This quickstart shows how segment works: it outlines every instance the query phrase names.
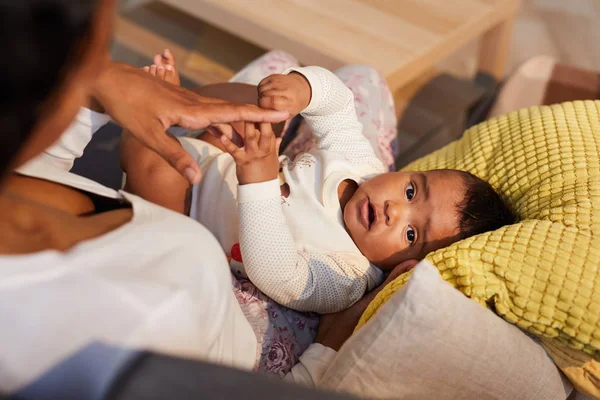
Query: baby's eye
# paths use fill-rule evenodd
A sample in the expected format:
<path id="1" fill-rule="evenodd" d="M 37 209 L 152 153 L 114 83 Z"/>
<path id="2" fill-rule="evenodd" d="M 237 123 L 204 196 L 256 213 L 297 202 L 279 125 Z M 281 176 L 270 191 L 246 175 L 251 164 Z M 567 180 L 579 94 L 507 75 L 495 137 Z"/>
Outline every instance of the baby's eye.
<path id="1" fill-rule="evenodd" d="M 406 197 L 408 201 L 411 201 L 414 196 L 414 188 L 412 183 L 409 183 L 409 184 L 406 189 Z"/>
<path id="2" fill-rule="evenodd" d="M 415 239 L 415 233 L 413 229 L 409 226 L 406 231 L 407 239 L 411 244 L 413 244 Z"/>

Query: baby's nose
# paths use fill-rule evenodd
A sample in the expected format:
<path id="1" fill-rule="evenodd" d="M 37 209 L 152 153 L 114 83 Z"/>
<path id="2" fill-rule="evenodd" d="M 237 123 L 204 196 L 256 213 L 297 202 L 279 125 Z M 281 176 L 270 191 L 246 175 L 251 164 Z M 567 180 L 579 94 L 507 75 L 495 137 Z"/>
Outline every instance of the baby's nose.
<path id="1" fill-rule="evenodd" d="M 403 211 L 404 207 L 398 203 L 390 200 L 386 202 L 386 214 L 388 222 L 388 225 L 391 225 L 398 221 L 398 220 L 402 218 Z"/>

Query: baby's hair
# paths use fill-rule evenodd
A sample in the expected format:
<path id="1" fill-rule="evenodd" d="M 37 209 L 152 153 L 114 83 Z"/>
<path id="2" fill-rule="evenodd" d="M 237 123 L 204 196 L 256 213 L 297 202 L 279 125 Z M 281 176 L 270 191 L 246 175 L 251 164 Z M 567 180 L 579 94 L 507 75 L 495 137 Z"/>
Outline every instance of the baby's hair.
<path id="1" fill-rule="evenodd" d="M 465 190 L 465 194 L 463 200 L 457 204 L 457 208 L 459 216 L 459 226 L 461 240 L 485 232 L 496 230 L 503 226 L 512 224 L 517 221 L 517 216 L 489 183 L 468 172 L 459 171 L 464 180 Z"/>

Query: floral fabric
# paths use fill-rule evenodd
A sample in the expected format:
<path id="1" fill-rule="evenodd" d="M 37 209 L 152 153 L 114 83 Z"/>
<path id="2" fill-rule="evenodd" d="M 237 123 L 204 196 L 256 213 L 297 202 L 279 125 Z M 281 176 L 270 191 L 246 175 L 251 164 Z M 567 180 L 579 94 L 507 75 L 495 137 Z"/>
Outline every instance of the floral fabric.
<path id="1" fill-rule="evenodd" d="M 283 378 L 298 361 L 300 356 L 315 339 L 319 321 L 318 315 L 311 313 L 304 313 L 289 309 L 277 303 L 265 295 L 247 279 L 239 279 L 232 276 L 234 293 L 243 312 L 255 332 L 259 344 L 258 349 L 256 371 L 264 373 L 276 375 Z"/>

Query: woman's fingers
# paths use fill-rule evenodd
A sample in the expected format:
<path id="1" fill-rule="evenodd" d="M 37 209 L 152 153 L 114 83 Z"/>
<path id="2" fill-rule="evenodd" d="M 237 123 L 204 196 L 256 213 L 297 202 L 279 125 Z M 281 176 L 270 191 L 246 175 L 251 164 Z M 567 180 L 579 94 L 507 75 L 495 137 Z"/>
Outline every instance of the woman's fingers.
<path id="1" fill-rule="evenodd" d="M 283 121 L 289 117 L 289 113 L 286 111 L 264 110 L 254 105 L 231 103 L 200 103 L 188 106 L 178 115 L 177 125 L 190 129 L 199 129 L 204 128 L 209 125 L 221 123 L 230 123 L 238 121 L 261 122 L 270 122 L 275 123 Z"/>
<path id="2" fill-rule="evenodd" d="M 199 166 L 193 157 L 183 149 L 179 141 L 164 131 L 159 128 L 155 132 L 142 135 L 138 135 L 132 132 L 132 133 L 140 142 L 160 155 L 176 169 L 183 176 L 187 179 L 190 184 L 195 184 L 199 182 L 202 176 Z"/>

